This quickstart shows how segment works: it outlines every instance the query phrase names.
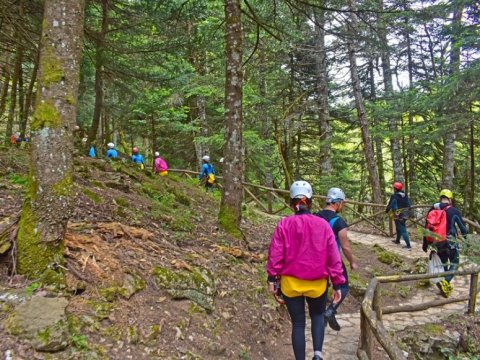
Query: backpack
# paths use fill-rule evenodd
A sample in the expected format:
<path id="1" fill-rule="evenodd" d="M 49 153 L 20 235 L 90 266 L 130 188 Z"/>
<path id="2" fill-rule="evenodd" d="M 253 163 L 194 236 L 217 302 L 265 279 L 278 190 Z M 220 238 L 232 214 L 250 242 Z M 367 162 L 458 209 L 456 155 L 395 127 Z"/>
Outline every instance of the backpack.
<path id="1" fill-rule="evenodd" d="M 446 210 L 450 207 L 448 206 L 442 210 L 436 209 L 430 211 L 427 216 L 426 221 L 425 229 L 427 230 L 428 235 L 425 236 L 427 242 L 431 244 L 435 242 L 442 242 L 446 240 L 447 236 L 447 217 Z"/>
<path id="2" fill-rule="evenodd" d="M 333 216 L 329 221 L 329 225 L 333 232 L 333 228 L 335 223 L 339 218 L 339 216 Z M 335 239 L 339 250 L 341 250 L 341 246 L 340 241 L 337 235 L 338 234 L 333 234 L 335 235 Z"/>

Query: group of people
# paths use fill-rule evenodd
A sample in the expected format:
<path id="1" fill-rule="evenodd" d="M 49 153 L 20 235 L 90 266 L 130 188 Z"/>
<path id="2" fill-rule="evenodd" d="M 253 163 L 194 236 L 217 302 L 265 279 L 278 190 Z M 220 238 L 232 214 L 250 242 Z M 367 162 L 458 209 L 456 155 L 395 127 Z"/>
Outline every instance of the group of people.
<path id="1" fill-rule="evenodd" d="M 166 176 L 168 173 L 168 166 L 166 161 L 161 157 L 159 152 L 157 150 L 154 154 L 153 168 L 153 172 L 162 176 Z M 143 171 L 146 167 L 145 161 L 143 155 L 139 153 L 139 148 L 135 146 L 132 149 L 132 154 L 130 157 L 130 161 L 137 164 Z M 105 156 L 108 159 L 118 159 L 119 155 L 118 151 L 117 151 L 113 142 L 107 143 L 107 150 Z M 92 157 L 96 157 L 96 151 L 94 146 L 92 144 L 88 152 L 88 156 Z"/>
<path id="2" fill-rule="evenodd" d="M 23 143 L 28 143 L 29 139 L 29 136 L 26 134 L 22 139 L 20 131 L 15 133 L 13 133 L 10 138 L 10 144 L 13 145 L 19 145 Z"/>
<path id="3" fill-rule="evenodd" d="M 350 269 L 354 271 L 358 268 L 349 245 L 346 220 L 340 216 L 345 202 L 345 193 L 339 188 L 332 188 L 327 192 L 325 208 L 315 213 L 311 212 L 313 196 L 312 186 L 307 181 L 295 181 L 290 188 L 290 206 L 295 211 L 293 215 L 282 218 L 276 226 L 270 243 L 266 267 L 268 291 L 272 293 L 278 301 L 286 305 L 292 324 L 291 336 L 295 360 L 304 360 L 306 355 L 305 330 L 306 323 L 305 302 L 307 303 L 311 322 L 311 330 L 314 354 L 312 360 L 322 360 L 322 351 L 326 324 L 338 332 L 341 328 L 335 317 L 338 308 L 349 292 L 347 268 L 342 260 L 341 253 L 348 260 Z M 457 225 L 462 235 L 468 234 L 460 211 L 453 206 L 453 193 L 449 190 L 445 189 L 440 192 L 439 202 L 434 204 L 427 214 L 426 228 L 437 233 L 433 218 L 444 216 L 446 235 L 432 238 L 427 235 L 423 238 L 423 250 L 438 254 L 446 271 L 455 271 L 459 263 L 459 250 L 457 238 Z M 402 183 L 396 181 L 393 185 L 394 191 L 387 206 L 387 211 L 393 214 L 397 231 L 396 244 L 403 237 L 405 244 L 404 248 L 410 250 L 411 246 L 405 222 L 410 216 L 411 203 L 404 191 Z M 451 282 L 453 276 L 449 275 L 437 284 L 443 296 L 448 297 L 452 289 Z M 327 307 L 327 292 L 330 282 L 333 288 L 330 306 Z"/>

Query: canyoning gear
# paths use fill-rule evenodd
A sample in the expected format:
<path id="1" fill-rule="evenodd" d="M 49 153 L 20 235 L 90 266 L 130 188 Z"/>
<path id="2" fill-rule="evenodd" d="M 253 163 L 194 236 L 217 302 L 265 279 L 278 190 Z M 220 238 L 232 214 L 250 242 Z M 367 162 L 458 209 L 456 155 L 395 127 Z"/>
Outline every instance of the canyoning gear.
<path id="1" fill-rule="evenodd" d="M 154 154 L 154 157 L 156 157 L 160 156 L 160 154 L 157 150 Z"/>
<path id="2" fill-rule="evenodd" d="M 137 154 L 139 151 L 140 150 L 136 147 L 133 147 L 132 152 L 133 154 Z"/>
<path id="3" fill-rule="evenodd" d="M 451 200 L 453 200 L 454 197 L 452 191 L 448 190 L 449 189 L 444 189 L 440 191 L 439 196 L 440 197 L 445 197 Z"/>
<path id="4" fill-rule="evenodd" d="M 332 188 L 328 190 L 326 198 L 326 202 L 329 203 L 335 203 L 339 201 L 345 201 L 346 197 L 344 192 L 339 188 Z"/>
<path id="5" fill-rule="evenodd" d="M 440 291 L 442 295 L 446 298 L 448 298 L 453 290 L 453 288 L 450 283 L 446 280 L 442 280 L 436 284 Z"/>
<path id="6" fill-rule="evenodd" d="M 115 146 L 115 144 L 111 142 L 107 144 L 107 146 L 109 149 L 113 149 Z"/>
<path id="7" fill-rule="evenodd" d="M 110 159 L 116 159 L 118 158 L 118 154 L 116 150 L 112 148 L 109 148 L 106 153 L 106 157 Z"/>
<path id="8" fill-rule="evenodd" d="M 281 276 L 280 283 L 281 285 L 282 293 L 289 297 L 306 296 L 311 298 L 315 298 L 320 296 L 326 291 L 327 287 L 327 279 L 311 280 L 303 280 L 290 276 L 285 275 Z"/>
<path id="9" fill-rule="evenodd" d="M 311 186 L 308 182 L 304 181 L 296 181 L 291 185 L 290 190 L 290 197 L 291 199 L 295 199 L 305 197 L 308 199 L 312 199 L 313 191 Z"/>
<path id="10" fill-rule="evenodd" d="M 393 184 L 393 188 L 396 190 L 401 191 L 403 190 L 403 184 L 400 182 L 394 182 Z"/>
<path id="11" fill-rule="evenodd" d="M 410 219 L 411 211 L 411 204 L 409 199 L 405 192 L 399 190 L 395 190 L 394 194 L 392 194 L 387 205 L 386 210 L 387 214 L 389 211 L 394 220 L 396 231 L 396 237 L 395 241 L 399 243 L 402 236 L 408 248 L 410 245 L 410 241 L 408 232 L 406 226 L 406 220 Z"/>
<path id="12" fill-rule="evenodd" d="M 202 165 L 201 172 L 199 178 L 199 179 L 204 181 L 205 186 L 207 190 L 212 189 L 213 191 L 213 186 L 215 182 L 215 176 L 216 174 L 213 165 L 207 162 L 206 162 Z"/>
<path id="13" fill-rule="evenodd" d="M 167 172 L 168 168 L 168 166 L 166 162 L 163 158 L 158 155 L 158 156 L 155 157 L 154 166 L 154 172 L 158 173 L 163 176 L 167 174 L 162 175 L 162 172 Z"/>
<path id="14" fill-rule="evenodd" d="M 131 157 L 131 161 L 135 163 L 144 165 L 144 159 L 142 155 L 138 153 L 134 153 Z"/>
<path id="15" fill-rule="evenodd" d="M 307 212 L 300 215 L 291 215 L 280 220 L 273 234 L 269 249 L 268 259 L 266 267 L 268 276 L 285 275 L 292 276 L 304 280 L 311 280 L 326 279 L 330 276 L 335 290 L 339 289 L 341 285 L 345 283 L 340 255 L 337 249 L 334 235 L 327 222 L 320 218 Z M 285 248 L 289 248 L 289 253 L 285 253 Z"/>
<path id="16" fill-rule="evenodd" d="M 207 155 L 206 155 L 202 157 L 202 160 L 206 162 L 209 162 L 210 161 L 210 157 Z"/>
<path id="17" fill-rule="evenodd" d="M 426 219 L 426 223 L 425 228 L 428 235 L 424 237 L 427 241 L 429 243 L 446 241 L 447 237 L 447 215 L 446 211 L 450 206 L 443 209 L 433 209 L 428 212 Z"/>
<path id="18" fill-rule="evenodd" d="M 94 146 L 91 146 L 88 153 L 88 156 L 94 158 L 96 157 L 96 152 Z"/>

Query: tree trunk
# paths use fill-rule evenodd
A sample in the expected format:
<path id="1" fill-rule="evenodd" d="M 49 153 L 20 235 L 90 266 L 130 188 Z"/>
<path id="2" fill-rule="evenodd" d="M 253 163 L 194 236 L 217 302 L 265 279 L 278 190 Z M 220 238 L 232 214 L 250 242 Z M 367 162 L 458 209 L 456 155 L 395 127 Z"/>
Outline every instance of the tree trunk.
<path id="1" fill-rule="evenodd" d="M 259 107 L 259 115 L 261 119 L 262 123 L 262 139 L 266 141 L 270 140 L 270 133 L 271 133 L 269 117 L 266 104 L 267 96 L 267 84 L 265 76 L 266 70 L 264 65 L 264 59 L 263 57 L 260 66 L 260 80 L 259 93 L 262 101 Z M 265 165 L 264 186 L 272 188 L 273 186 L 272 161 L 271 159 L 272 155 L 272 150 L 269 144 L 265 144 L 263 147 L 263 154 L 265 158 Z M 268 209 L 271 214 L 272 211 L 272 195 L 269 191 L 267 194 Z"/>
<path id="2" fill-rule="evenodd" d="M 444 141 L 444 148 L 442 180 L 442 187 L 444 188 L 453 189 L 455 158 L 454 160 L 455 152 L 456 131 L 457 131 L 456 123 L 453 121 L 447 125 L 443 141 Z M 453 16 L 452 33 L 450 55 L 450 73 L 453 74 L 458 73 L 460 68 L 460 55 L 461 45 L 460 47 L 461 40 L 459 34 L 461 30 L 461 20 L 463 12 L 463 5 L 457 0 L 454 3 L 454 12 Z M 455 104 L 452 104 L 452 108 L 456 108 Z"/>
<path id="3" fill-rule="evenodd" d="M 317 10 L 315 13 L 315 47 L 316 55 L 315 59 L 316 67 L 316 79 L 317 99 L 319 120 L 320 142 L 320 155 L 319 159 L 320 163 L 320 176 L 328 176 L 332 174 L 333 169 L 331 155 L 331 128 L 329 122 L 328 91 L 328 81 L 327 60 L 325 44 L 325 12 L 321 10 Z"/>
<path id="4" fill-rule="evenodd" d="M 81 51 L 83 47 L 83 33 L 84 1 L 74 0 L 45 0 L 38 78 L 38 100 L 35 107 L 31 127 L 32 133 L 29 183 L 21 215 L 17 237 L 17 270 L 21 273 L 45 283 L 55 283 L 63 281 L 63 274 L 54 270 L 56 264 L 63 264 L 63 240 L 68 220 L 72 212 L 73 172 L 72 164 L 73 134 L 75 124 Z"/>
<path id="5" fill-rule="evenodd" d="M 3 74 L 4 82 L 2 86 L 0 98 L 0 119 L 2 119 L 6 106 L 6 99 L 7 99 L 11 73 L 10 68 L 10 62 L 11 58 L 10 53 L 6 52 L 5 53 L 5 64 L 3 70 Z M 6 136 L 11 136 L 7 132 Z"/>
<path id="6" fill-rule="evenodd" d="M 8 114 L 6 131 L 5 142 L 8 143 L 9 139 L 13 132 L 13 125 L 15 117 L 15 113 L 17 102 L 17 96 L 19 77 L 21 72 L 21 68 L 23 56 L 23 51 L 22 44 L 19 43 L 17 46 L 17 50 L 16 52 L 14 69 L 11 88 L 9 110 Z"/>
<path id="7" fill-rule="evenodd" d="M 471 216 L 475 214 L 475 156 L 475 136 L 474 117 L 475 115 L 470 108 L 472 118 L 470 122 L 470 137 L 469 141 L 470 145 L 470 177 L 469 182 L 470 188 L 469 195 L 468 199 L 469 199 L 468 203 L 469 215 Z"/>
<path id="8" fill-rule="evenodd" d="M 207 125 L 206 112 L 205 97 L 202 95 L 196 95 L 196 101 L 197 111 L 201 137 L 205 138 L 208 137 L 208 130 Z M 202 156 L 209 154 L 209 148 L 207 144 L 197 144 L 196 142 L 195 146 L 199 168 L 201 168 L 202 164 Z"/>
<path id="9" fill-rule="evenodd" d="M 34 67 L 32 71 L 31 77 L 27 91 L 25 101 L 23 116 L 21 120 L 20 128 L 21 138 L 25 135 L 28 119 L 32 105 L 33 93 L 37 75 L 39 60 L 38 58 L 40 49 L 35 59 Z"/>
<path id="10" fill-rule="evenodd" d="M 374 154 L 369 132 L 363 97 L 361 92 L 360 81 L 358 74 L 356 54 L 356 50 L 353 41 L 357 34 L 357 26 L 358 22 L 355 7 L 354 0 L 348 0 L 349 6 L 351 12 L 349 25 L 350 35 L 347 40 L 349 62 L 354 96 L 358 119 L 361 130 L 364 152 L 369 174 L 369 180 L 372 190 L 372 195 L 374 203 L 382 203 L 382 199 L 377 167 L 375 160 Z"/>
<path id="11" fill-rule="evenodd" d="M 89 145 L 96 140 L 101 118 L 104 98 L 104 86 L 103 82 L 104 70 L 104 62 L 105 40 L 108 27 L 108 16 L 109 0 L 102 0 L 102 21 L 100 30 L 97 34 L 96 41 L 95 73 L 95 99 L 94 112 L 92 122 L 88 136 L 87 144 Z"/>
<path id="12" fill-rule="evenodd" d="M 381 52 L 382 71 L 384 84 L 385 94 L 387 101 L 393 97 L 393 79 L 390 61 L 390 50 L 388 42 L 386 26 L 383 12 L 384 8 L 383 0 L 379 1 L 380 12 L 378 15 L 378 34 L 380 42 Z M 397 119 L 394 117 L 388 117 L 388 123 L 389 129 L 391 133 L 390 146 L 393 168 L 394 181 L 399 181 L 403 183 L 405 182 L 400 142 L 397 126 Z"/>
<path id="13" fill-rule="evenodd" d="M 241 21 L 241 13 L 240 0 L 225 0 L 224 6 L 225 10 L 225 47 L 226 69 L 225 98 L 225 132 L 224 155 L 224 186 L 220 208 L 219 223 L 226 231 L 236 236 L 241 236 L 240 226 L 241 216 L 243 165 L 242 149 L 243 145 L 242 130 L 242 87 L 243 83 L 242 64 L 242 43 L 243 37 Z"/>

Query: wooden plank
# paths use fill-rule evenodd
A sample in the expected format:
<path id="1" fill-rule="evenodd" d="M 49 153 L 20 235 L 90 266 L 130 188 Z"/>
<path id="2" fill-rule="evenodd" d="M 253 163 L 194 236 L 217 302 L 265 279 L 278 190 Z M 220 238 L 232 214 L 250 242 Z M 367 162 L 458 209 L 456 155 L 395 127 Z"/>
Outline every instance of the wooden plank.
<path id="1" fill-rule="evenodd" d="M 395 306 L 389 306 L 383 308 L 383 314 L 390 314 L 402 312 L 413 312 L 425 310 L 434 307 L 442 306 L 448 304 L 467 301 L 470 297 L 469 295 L 466 295 L 456 298 L 443 299 L 427 302 L 415 304 L 411 304 Z"/>
<path id="2" fill-rule="evenodd" d="M 364 220 L 371 225 L 376 229 L 386 236 L 388 237 L 389 236 L 386 232 L 371 221 L 367 218 L 352 208 L 350 207 L 348 207 L 349 209 L 358 215 Z"/>
<path id="3" fill-rule="evenodd" d="M 273 212 L 273 215 L 276 215 L 277 214 L 286 208 L 288 207 L 284 206 L 283 207 Z"/>
<path id="4" fill-rule="evenodd" d="M 380 215 L 385 214 L 385 211 L 383 210 L 380 211 L 375 213 L 365 218 L 370 219 Z M 363 221 L 365 220 L 361 218 L 362 219 L 358 219 L 354 220 L 347 225 L 351 226 L 355 225 Z"/>
<path id="5" fill-rule="evenodd" d="M 282 208 L 282 211 L 285 207 L 288 208 L 291 206 L 285 202 L 284 199 L 279 196 L 274 192 L 271 192 L 272 195 L 278 200 L 282 203 L 284 204 L 284 208 Z"/>
<path id="6" fill-rule="evenodd" d="M 382 283 L 386 283 L 408 281 L 419 280 L 435 278 L 449 276 L 449 275 L 460 276 L 469 275 L 480 272 L 480 266 L 476 266 L 469 270 L 455 271 L 451 271 L 445 272 L 438 274 L 419 274 L 403 275 L 399 275 L 379 276 L 375 278 L 378 282 Z"/>

